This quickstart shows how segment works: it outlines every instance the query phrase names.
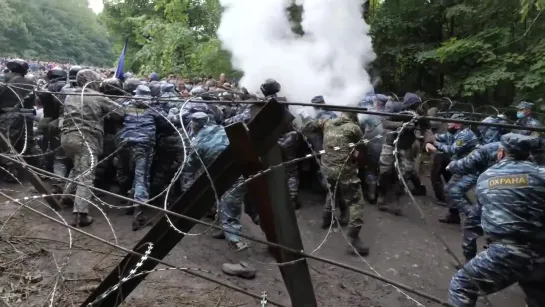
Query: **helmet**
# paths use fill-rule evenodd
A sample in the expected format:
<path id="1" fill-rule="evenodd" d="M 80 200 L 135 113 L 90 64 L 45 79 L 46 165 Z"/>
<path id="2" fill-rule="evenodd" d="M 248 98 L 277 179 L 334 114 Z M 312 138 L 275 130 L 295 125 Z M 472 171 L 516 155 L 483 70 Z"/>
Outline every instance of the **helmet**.
<path id="1" fill-rule="evenodd" d="M 260 89 L 264 96 L 271 96 L 276 94 L 281 91 L 281 87 L 280 85 L 276 80 L 272 79 L 268 79 L 261 85 Z"/>
<path id="2" fill-rule="evenodd" d="M 144 85 L 138 85 L 135 91 L 134 90 L 135 96 L 136 97 L 147 97 L 151 96 L 151 90 L 148 86 Z"/>
<path id="3" fill-rule="evenodd" d="M 76 82 L 79 87 L 84 87 L 84 86 L 98 91 L 100 88 L 100 83 L 99 83 L 102 79 L 100 74 L 90 69 L 82 69 L 77 73 L 76 78 Z"/>
<path id="4" fill-rule="evenodd" d="M 225 92 L 220 95 L 220 100 L 234 100 L 234 97 L 232 93 L 228 92 Z"/>
<path id="5" fill-rule="evenodd" d="M 108 78 L 110 79 L 106 79 L 101 83 L 100 87 L 100 91 L 105 94 L 110 95 L 123 95 L 122 88 L 122 84 L 120 80 L 116 78 Z"/>
<path id="6" fill-rule="evenodd" d="M 151 81 L 148 86 L 149 86 L 150 92 L 151 90 L 151 95 L 152 97 L 156 97 L 160 96 L 161 92 L 161 89 L 162 85 L 160 82 L 156 81 Z"/>
<path id="7" fill-rule="evenodd" d="M 29 69 L 29 66 L 27 62 L 21 59 L 15 59 L 10 61 L 6 63 L 6 65 L 8 69 L 12 72 L 19 73 L 25 76 Z"/>
<path id="8" fill-rule="evenodd" d="M 196 86 L 198 87 L 194 87 L 191 91 L 191 94 L 192 96 L 196 96 L 204 94 L 207 91 L 201 86 Z"/>
<path id="9" fill-rule="evenodd" d="M 175 93 L 175 85 L 171 83 L 162 83 L 160 87 L 161 95 L 168 93 Z"/>
<path id="10" fill-rule="evenodd" d="M 37 81 L 37 79 L 35 75 L 30 73 L 29 73 L 25 75 L 25 79 L 32 81 L 34 83 L 38 82 Z"/>
<path id="11" fill-rule="evenodd" d="M 133 94 L 136 89 L 141 83 L 141 81 L 135 78 L 130 78 L 126 79 L 123 85 L 123 87 L 124 91 L 129 93 L 132 94 Z"/>
<path id="12" fill-rule="evenodd" d="M 76 77 L 79 71 L 80 71 L 84 68 L 76 65 L 71 67 L 68 74 L 68 78 L 70 82 L 76 82 Z"/>
<path id="13" fill-rule="evenodd" d="M 451 116 L 451 119 L 462 120 L 467 120 L 467 116 L 462 113 L 456 113 Z"/>
<path id="14" fill-rule="evenodd" d="M 132 78 L 133 78 L 134 74 L 133 76 L 133 73 L 129 72 L 125 73 L 124 74 L 125 79 Z"/>
<path id="15" fill-rule="evenodd" d="M 67 72 L 62 69 L 58 67 L 54 67 L 56 68 L 53 68 L 47 72 L 46 76 L 49 81 L 53 81 L 57 79 L 62 79 L 66 80 L 67 76 L 68 76 Z"/>

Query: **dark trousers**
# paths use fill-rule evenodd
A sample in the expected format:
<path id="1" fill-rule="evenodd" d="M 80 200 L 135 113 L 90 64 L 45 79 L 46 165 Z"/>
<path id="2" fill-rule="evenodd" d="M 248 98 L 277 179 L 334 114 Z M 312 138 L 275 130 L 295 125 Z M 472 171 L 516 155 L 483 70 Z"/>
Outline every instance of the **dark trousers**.
<path id="1" fill-rule="evenodd" d="M 435 195 L 437 199 L 442 202 L 446 203 L 446 197 L 445 195 L 443 179 L 447 182 L 451 179 L 452 174 L 446 170 L 446 168 L 450 162 L 450 158 L 447 154 L 441 153 L 436 153 L 433 157 L 430 175 L 430 178 Z"/>

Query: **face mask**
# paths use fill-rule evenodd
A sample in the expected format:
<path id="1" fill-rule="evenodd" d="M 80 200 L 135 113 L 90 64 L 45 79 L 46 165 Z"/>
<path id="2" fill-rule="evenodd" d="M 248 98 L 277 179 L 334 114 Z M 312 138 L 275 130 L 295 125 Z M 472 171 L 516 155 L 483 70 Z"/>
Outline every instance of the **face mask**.
<path id="1" fill-rule="evenodd" d="M 522 111 L 518 111 L 517 114 L 517 118 L 520 119 L 524 118 L 525 117 L 525 113 Z"/>

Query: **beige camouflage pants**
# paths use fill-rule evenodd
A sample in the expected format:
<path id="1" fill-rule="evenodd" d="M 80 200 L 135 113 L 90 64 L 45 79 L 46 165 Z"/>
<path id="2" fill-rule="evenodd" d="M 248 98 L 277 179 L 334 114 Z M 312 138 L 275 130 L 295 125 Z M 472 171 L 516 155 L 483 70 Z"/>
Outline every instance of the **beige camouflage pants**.
<path id="1" fill-rule="evenodd" d="M 339 177 L 338 173 L 334 172 L 326 171 L 325 172 L 328 177 L 328 181 L 330 184 L 332 193 L 335 193 L 335 202 L 341 206 L 347 206 L 348 208 L 350 217 L 349 222 L 349 227 L 361 227 L 363 224 L 363 215 L 364 199 L 362 194 L 360 180 L 358 176 L 358 169 L 356 165 L 348 165 L 343 171 L 341 176 Z M 329 195 L 324 210 L 327 211 L 331 211 L 332 204 L 332 200 Z"/>
<path id="2" fill-rule="evenodd" d="M 63 194 L 73 194 L 75 189 L 74 208 L 73 213 L 88 213 L 88 204 L 92 199 L 92 193 L 88 186 L 92 186 L 95 178 L 95 171 L 98 161 L 98 157 L 102 148 L 102 137 L 88 134 L 84 137 L 78 132 L 69 132 L 61 135 L 61 144 L 68 158 L 72 160 L 74 166 L 70 173 L 68 178 L 84 184 L 80 185 L 69 182 L 65 187 Z"/>

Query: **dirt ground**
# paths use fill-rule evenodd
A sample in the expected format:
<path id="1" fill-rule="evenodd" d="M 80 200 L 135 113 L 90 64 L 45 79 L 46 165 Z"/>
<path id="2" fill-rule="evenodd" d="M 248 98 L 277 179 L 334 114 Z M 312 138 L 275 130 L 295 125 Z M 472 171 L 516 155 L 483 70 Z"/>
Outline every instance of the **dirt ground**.
<path id="1" fill-rule="evenodd" d="M 0 274 L 0 306 L 78 306 L 95 286 L 105 277 L 125 253 L 83 235 L 72 232 L 73 246 L 70 251 L 68 232 L 65 228 L 26 210 L 15 211 L 19 205 L 4 203 L 0 196 Z M 322 246 L 315 254 L 380 274 L 385 277 L 410 286 L 443 299 L 447 299 L 449 282 L 454 272 L 451 258 L 440 244 L 423 225 L 415 209 L 405 196 L 401 201 L 406 204 L 405 215 L 400 217 L 380 212 L 372 204 L 365 208 L 365 225 L 360 236 L 371 248 L 371 254 L 364 259 L 345 254 L 346 242 L 337 229 L 333 231 Z M 287 306 L 291 305 L 278 268 L 272 257 L 268 256 L 265 246 L 252 242 L 249 250 L 237 253 L 229 249 L 225 241 L 213 239 L 209 234 L 185 238 L 164 260 L 179 267 L 197 268 L 211 273 L 204 273 L 258 294 L 266 290 L 268 297 Z M 319 307 L 366 307 L 439 306 L 413 294 L 407 295 L 384 283 L 368 277 L 310 259 L 308 262 Z M 150 274 L 122 306 L 169 306 L 220 307 L 261 306 L 258 300 L 179 271 L 159 271 Z M 95 223 L 84 230 L 115 243 L 114 233 L 119 244 L 130 249 L 145 233 L 149 228 L 133 233 L 130 224 L 131 219 L 120 210 L 104 209 L 114 229 L 113 233 L 103 216 L 94 208 Z M 303 206 L 297 213 L 299 225 L 306 251 L 311 252 L 323 242 L 327 232 L 319 228 L 323 196 L 301 191 Z M 461 256 L 461 234 L 458 227 L 442 225 L 436 221 L 446 209 L 435 205 L 430 197 L 419 197 L 419 201 L 431 223 L 431 228 L 445 238 L 457 254 Z M 221 263 L 247 260 L 258 269 L 256 280 L 244 280 L 222 274 Z M 518 288 L 512 287 L 489 297 L 495 307 L 524 306 L 523 295 Z M 33 195 L 30 185 L 26 184 L 24 189 L 16 185 L 2 185 L 0 191 L 14 197 Z M 245 215 L 243 231 L 250 235 L 264 237 L 259 229 Z M 58 219 L 55 213 L 35 201 L 29 205 Z M 70 211 L 62 211 L 61 215 L 68 220 L 71 215 Z M 206 227 L 198 226 L 193 229 L 194 233 L 202 232 Z"/>

